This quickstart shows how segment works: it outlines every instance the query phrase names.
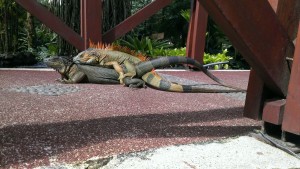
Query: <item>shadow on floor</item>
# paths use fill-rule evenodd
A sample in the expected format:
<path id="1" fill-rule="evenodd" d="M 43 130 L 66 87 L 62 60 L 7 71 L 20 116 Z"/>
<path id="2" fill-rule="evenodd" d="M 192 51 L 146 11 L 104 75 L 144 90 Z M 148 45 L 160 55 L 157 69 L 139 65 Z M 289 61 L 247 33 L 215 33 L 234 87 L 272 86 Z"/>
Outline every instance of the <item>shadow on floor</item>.
<path id="1" fill-rule="evenodd" d="M 84 121 L 73 121 L 61 123 L 56 123 L 36 125 L 16 125 L 10 126 L 0 129 L 0 137 L 2 141 L 1 163 L 0 167 L 18 163 L 30 161 L 51 155 L 51 156 L 92 144 L 97 144 L 115 139 L 136 138 L 156 138 L 189 137 L 227 137 L 242 134 L 251 131 L 259 126 L 239 125 L 235 125 L 236 120 L 240 122 L 246 119 L 242 118 L 243 107 L 227 109 L 220 109 L 197 112 L 182 112 L 167 114 L 156 114 L 124 116 L 111 117 Z M 51 146 L 51 152 L 46 148 Z M 228 122 L 224 126 L 224 121 Z"/>

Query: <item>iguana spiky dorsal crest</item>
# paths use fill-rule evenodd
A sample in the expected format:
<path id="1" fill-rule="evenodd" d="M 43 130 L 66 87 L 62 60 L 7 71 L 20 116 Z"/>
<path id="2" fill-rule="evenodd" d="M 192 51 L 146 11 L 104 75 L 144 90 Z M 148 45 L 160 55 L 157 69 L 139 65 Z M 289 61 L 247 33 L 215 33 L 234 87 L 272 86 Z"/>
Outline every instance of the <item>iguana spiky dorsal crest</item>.
<path id="1" fill-rule="evenodd" d="M 91 41 L 90 40 L 89 47 L 92 48 L 101 49 L 117 51 L 123 52 L 131 55 L 136 57 L 142 61 L 146 61 L 150 59 L 146 56 L 140 53 L 135 52 L 137 51 L 132 50 L 127 47 L 122 46 L 113 44 L 98 43 L 94 43 Z"/>

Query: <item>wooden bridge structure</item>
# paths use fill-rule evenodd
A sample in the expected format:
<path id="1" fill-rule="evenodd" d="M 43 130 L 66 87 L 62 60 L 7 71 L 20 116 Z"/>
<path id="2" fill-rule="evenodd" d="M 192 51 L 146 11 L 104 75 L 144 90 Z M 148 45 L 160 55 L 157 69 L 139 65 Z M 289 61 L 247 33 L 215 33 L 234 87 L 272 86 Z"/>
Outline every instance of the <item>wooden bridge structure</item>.
<path id="1" fill-rule="evenodd" d="M 244 113 L 245 117 L 263 121 L 281 127 L 282 137 L 287 133 L 292 133 L 300 136 L 300 63 L 300 38 L 297 38 L 297 31 L 300 35 L 299 19 L 300 13 L 300 0 L 235 0 L 192 0 L 192 14 L 189 29 L 187 44 L 187 56 L 202 62 L 203 58 L 207 20 L 209 15 L 228 37 L 234 45 L 252 67 L 250 74 Z M 172 0 L 156 0 L 146 6 L 110 30 L 102 34 L 102 0 L 81 0 L 81 33 L 78 34 L 70 28 L 62 21 L 35 0 L 14 0 L 38 19 L 55 32 L 64 38 L 68 42 L 80 50 L 88 49 L 89 41 L 98 42 L 105 42 L 110 43 L 124 35 L 138 25 L 164 7 L 171 4 Z"/>

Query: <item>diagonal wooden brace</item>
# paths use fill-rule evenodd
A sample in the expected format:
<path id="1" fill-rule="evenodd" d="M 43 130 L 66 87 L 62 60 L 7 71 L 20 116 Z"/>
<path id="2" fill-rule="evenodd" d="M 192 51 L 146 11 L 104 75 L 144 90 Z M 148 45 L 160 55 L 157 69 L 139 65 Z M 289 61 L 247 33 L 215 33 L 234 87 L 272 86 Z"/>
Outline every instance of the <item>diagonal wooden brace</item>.
<path id="1" fill-rule="evenodd" d="M 290 75 L 287 62 L 285 61 L 287 51 L 293 51 L 294 47 L 287 34 L 278 19 L 268 1 L 262 0 L 258 1 L 248 0 L 208 0 L 200 0 L 202 5 L 214 20 L 222 29 L 234 45 L 240 52 L 260 77 L 268 88 L 277 95 L 283 97 L 287 95 L 287 88 Z"/>
<path id="2" fill-rule="evenodd" d="M 29 12 L 43 23 L 52 30 L 61 36 L 68 42 L 78 49 L 80 50 L 84 50 L 84 43 L 83 38 L 69 27 L 61 20 L 49 11 L 35 0 L 16 0 L 16 2 Z"/>

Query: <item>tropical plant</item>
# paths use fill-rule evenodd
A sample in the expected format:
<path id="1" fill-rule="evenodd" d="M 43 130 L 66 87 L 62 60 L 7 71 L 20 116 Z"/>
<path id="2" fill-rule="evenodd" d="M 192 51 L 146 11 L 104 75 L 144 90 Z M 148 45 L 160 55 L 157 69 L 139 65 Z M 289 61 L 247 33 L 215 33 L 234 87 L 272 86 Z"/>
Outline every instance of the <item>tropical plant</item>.
<path id="1" fill-rule="evenodd" d="M 17 40 L 20 38 L 24 38 L 24 29 L 27 27 L 25 26 L 26 20 L 26 12 L 18 5 L 17 5 L 15 1 L 11 0 L 0 0 L 0 21 L 1 19 L 0 26 L 0 52 L 3 53 L 12 53 L 17 52 L 20 50 L 18 49 L 20 41 Z"/>
<path id="2" fill-rule="evenodd" d="M 187 10 L 181 10 L 181 12 L 180 13 L 183 18 L 188 22 L 190 21 L 190 16 L 191 10 L 189 9 L 185 9 Z"/>
<path id="3" fill-rule="evenodd" d="M 154 58 L 162 56 L 186 56 L 186 48 L 184 47 L 180 48 L 168 49 L 159 48 L 161 49 L 154 49 L 153 54 L 152 58 L 153 57 Z"/>
<path id="4" fill-rule="evenodd" d="M 124 20 L 131 15 L 132 11 L 132 6 L 131 1 L 132 3 L 136 1 L 128 0 L 106 0 L 104 1 L 103 2 L 103 32 L 105 32 L 112 28 Z"/>
<path id="5" fill-rule="evenodd" d="M 172 45 L 169 41 L 165 40 L 155 40 L 151 39 L 148 37 L 143 37 L 139 39 L 138 37 L 128 36 L 127 35 L 125 39 L 121 39 L 118 43 L 122 46 L 126 46 L 131 49 L 141 53 L 143 53 L 147 55 L 152 56 L 154 55 L 154 50 L 157 49 L 165 49 L 171 47 Z"/>
<path id="6" fill-rule="evenodd" d="M 227 55 L 228 51 L 226 49 L 221 52 L 223 53 L 212 54 L 204 53 L 204 60 L 203 60 L 205 64 L 214 63 L 228 61 L 232 59 L 232 57 L 228 56 Z"/>
<path id="7" fill-rule="evenodd" d="M 223 50 L 222 53 L 212 54 L 204 53 L 204 57 L 203 60 L 204 64 L 208 64 L 212 63 L 223 62 L 231 61 L 232 59 L 232 57 L 228 56 L 228 52 L 227 50 Z M 186 49 L 184 46 L 183 48 L 167 49 L 155 49 L 153 53 L 154 53 L 153 58 L 164 56 L 186 56 Z M 225 64 L 225 68 L 226 67 L 228 68 L 228 64 L 227 66 Z"/>

